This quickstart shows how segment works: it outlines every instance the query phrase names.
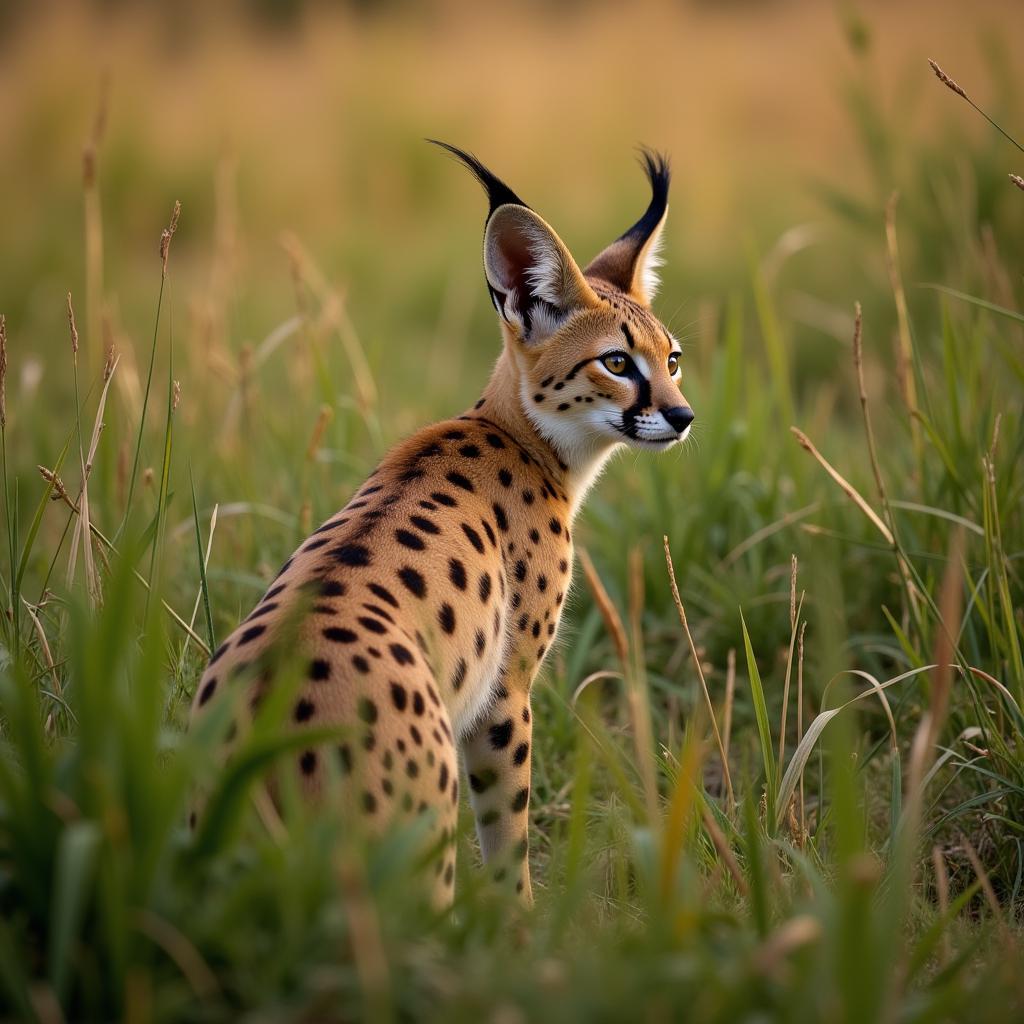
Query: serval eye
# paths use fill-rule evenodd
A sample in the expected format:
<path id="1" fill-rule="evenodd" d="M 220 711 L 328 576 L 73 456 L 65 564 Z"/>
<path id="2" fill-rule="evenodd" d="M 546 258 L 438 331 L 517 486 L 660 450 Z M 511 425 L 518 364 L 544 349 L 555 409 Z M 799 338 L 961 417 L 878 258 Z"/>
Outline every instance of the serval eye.
<path id="1" fill-rule="evenodd" d="M 627 360 L 625 356 L 620 354 L 612 354 L 604 357 L 602 361 L 604 366 L 612 373 L 618 375 L 622 375 L 626 372 Z"/>
<path id="2" fill-rule="evenodd" d="M 679 367 L 679 359 L 680 357 L 679 353 L 672 353 L 668 358 L 667 367 L 670 374 L 674 376 Z"/>

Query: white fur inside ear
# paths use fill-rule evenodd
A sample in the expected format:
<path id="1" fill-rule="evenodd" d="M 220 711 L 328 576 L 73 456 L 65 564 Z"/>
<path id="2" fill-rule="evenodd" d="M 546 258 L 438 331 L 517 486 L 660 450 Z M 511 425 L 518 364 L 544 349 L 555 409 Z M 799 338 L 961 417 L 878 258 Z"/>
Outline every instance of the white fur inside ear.
<path id="1" fill-rule="evenodd" d="M 538 228 L 530 226 L 525 230 L 532 262 L 525 272 L 525 276 L 535 297 L 542 299 L 559 309 L 563 309 L 567 302 L 566 287 L 566 270 L 563 254 L 547 235 Z"/>
<path id="2" fill-rule="evenodd" d="M 660 283 L 660 276 L 657 269 L 663 265 L 662 249 L 664 238 L 665 217 L 653 232 L 639 255 L 634 272 L 634 279 L 639 285 L 640 291 L 649 303 L 657 293 Z"/>

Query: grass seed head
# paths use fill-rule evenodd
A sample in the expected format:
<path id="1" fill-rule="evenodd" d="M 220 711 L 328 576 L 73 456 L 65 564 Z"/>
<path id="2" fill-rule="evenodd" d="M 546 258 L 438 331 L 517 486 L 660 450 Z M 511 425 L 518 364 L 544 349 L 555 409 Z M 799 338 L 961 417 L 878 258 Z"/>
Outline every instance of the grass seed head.
<path id="1" fill-rule="evenodd" d="M 929 59 L 928 63 L 938 79 L 950 89 L 964 99 L 968 99 L 967 94 L 959 84 L 942 70 L 942 68 L 933 60 Z"/>
<path id="2" fill-rule="evenodd" d="M 71 293 L 67 292 L 67 311 L 72 347 L 73 356 L 77 356 L 79 348 L 79 337 L 76 325 Z"/>
<path id="3" fill-rule="evenodd" d="M 1010 172 L 1009 177 L 1011 181 L 1018 188 L 1024 191 L 1024 177 Z"/>
<path id="4" fill-rule="evenodd" d="M 160 245 L 159 249 L 162 265 L 162 275 L 166 278 L 170 243 L 177 229 L 181 208 L 180 200 L 176 200 L 173 209 L 171 218 L 168 226 L 161 232 Z"/>

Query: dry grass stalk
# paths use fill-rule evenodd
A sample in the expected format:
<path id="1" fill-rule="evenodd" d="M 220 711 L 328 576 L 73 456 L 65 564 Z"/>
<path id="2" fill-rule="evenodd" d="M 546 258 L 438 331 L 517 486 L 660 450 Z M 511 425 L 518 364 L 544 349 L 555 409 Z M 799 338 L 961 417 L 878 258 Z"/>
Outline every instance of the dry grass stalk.
<path id="1" fill-rule="evenodd" d="M 798 747 L 803 738 L 803 677 L 805 641 L 805 634 L 808 622 L 804 620 L 801 624 L 798 640 L 797 671 L 797 743 Z M 807 833 L 805 807 L 804 775 L 801 771 L 799 782 L 799 825 L 801 838 Z"/>
<path id="2" fill-rule="evenodd" d="M 964 533 L 960 528 L 952 535 L 949 555 L 941 586 L 938 605 L 939 612 L 934 652 L 934 670 L 931 675 L 931 689 L 928 708 L 924 713 L 912 740 L 907 785 L 907 813 L 912 826 L 915 830 L 922 802 L 924 781 L 947 714 L 954 670 L 955 644 L 954 637 L 959 635 L 962 622 L 962 608 Z"/>
<path id="3" fill-rule="evenodd" d="M 806 435 L 795 426 L 791 426 L 791 431 L 801 446 L 814 457 L 837 484 L 867 517 L 881 534 L 890 546 L 894 546 L 895 542 L 891 531 L 875 512 L 869 504 L 851 484 L 825 459 Z"/>
<path id="4" fill-rule="evenodd" d="M 998 923 L 999 929 L 1005 939 L 1012 942 L 1012 938 L 990 879 L 975 848 L 966 835 L 961 832 L 960 839 L 967 857 L 980 884 L 991 913 Z"/>
<path id="5" fill-rule="evenodd" d="M 362 858 L 357 851 L 347 850 L 337 856 L 336 869 L 347 913 L 352 956 L 366 1002 L 366 1019 L 373 1021 L 391 1020 L 389 970 L 376 909 L 369 895 Z"/>
<path id="6" fill-rule="evenodd" d="M 71 293 L 67 292 L 67 311 L 75 380 L 75 399 L 79 444 L 80 466 L 82 479 L 79 494 L 78 508 L 79 516 L 70 547 L 67 571 L 67 583 L 70 588 L 74 579 L 79 547 L 83 552 L 87 592 L 94 606 L 98 606 L 101 601 L 101 591 L 98 576 L 96 572 L 89 527 L 90 517 L 88 497 L 88 482 L 89 472 L 86 455 L 83 447 L 78 392 L 78 361 L 79 339 Z"/>
<path id="7" fill-rule="evenodd" d="M 854 364 L 858 383 L 858 390 L 868 449 L 869 458 L 882 509 L 889 526 L 895 547 L 896 525 L 881 472 L 870 414 L 864 376 L 863 359 L 862 310 L 858 301 L 855 305 L 855 318 L 852 348 Z M 919 617 L 919 596 L 911 578 L 910 570 L 902 555 L 897 550 L 897 561 L 908 600 L 911 604 L 915 618 Z M 909 379 L 908 404 L 912 412 L 916 401 L 912 388 L 912 374 Z M 911 418 L 912 429 L 916 429 L 919 419 L 913 414 Z M 895 249 L 895 233 L 893 229 L 891 244 Z M 909 329 L 907 335 L 909 345 Z"/>
<path id="8" fill-rule="evenodd" d="M 38 466 L 41 475 L 49 482 L 53 484 L 56 498 L 62 500 L 74 514 L 80 515 L 80 509 L 71 498 L 58 476 L 46 467 Z M 169 604 L 162 598 L 160 603 L 171 617 L 201 649 L 208 658 L 212 652 L 208 645 Z M 111 554 L 118 555 L 116 547 L 94 524 L 89 523 L 90 531 L 97 541 Z M 133 576 L 149 591 L 149 582 L 137 570 L 133 569 Z"/>
<path id="9" fill-rule="evenodd" d="M 624 673 L 628 673 L 629 665 L 628 644 L 625 630 L 620 616 L 595 569 L 586 548 L 578 547 L 576 553 L 607 630 L 611 636 Z"/>
<path id="10" fill-rule="evenodd" d="M 6 429 L 6 387 L 7 365 L 7 341 L 5 316 L 0 313 L 0 429 Z"/>
<path id="11" fill-rule="evenodd" d="M 953 79 L 932 59 L 928 59 L 929 65 L 938 79 L 952 91 L 963 99 L 993 127 L 1018 149 L 1024 152 L 1024 148 L 969 97 L 965 90 Z"/>
<path id="12" fill-rule="evenodd" d="M 45 632 L 37 613 L 37 608 L 22 597 L 22 602 L 35 628 L 46 667 L 50 674 L 53 682 L 54 691 L 58 698 L 62 696 L 62 689 L 59 676 Z M 51 734 L 53 730 L 55 721 L 54 715 L 52 711 L 47 714 L 44 728 L 47 734 Z"/>
<path id="13" fill-rule="evenodd" d="M 212 550 L 212 546 L 217 525 L 218 517 L 219 505 L 215 504 L 212 512 L 210 521 L 208 539 L 203 558 L 204 571 L 208 568 Z M 202 598 L 202 587 L 200 586 L 197 593 L 189 622 L 190 627 L 194 628 L 196 619 Z M 186 638 L 186 646 L 181 654 L 184 659 L 184 652 L 187 647 L 187 640 Z"/>
<path id="14" fill-rule="evenodd" d="M 937 899 L 940 917 L 944 917 L 948 911 L 949 897 L 949 879 L 944 857 L 941 849 L 937 844 L 932 847 L 931 855 Z M 952 953 L 951 938 L 949 934 L 949 929 L 944 929 L 942 939 L 942 950 L 941 963 L 946 963 L 950 960 Z"/>
<path id="15" fill-rule="evenodd" d="M 306 455 L 307 462 L 314 463 L 322 440 L 327 427 L 333 418 L 333 409 L 324 403 L 321 407 L 307 446 Z"/>
<path id="16" fill-rule="evenodd" d="M 168 227 L 162 230 L 159 247 L 162 266 L 162 278 L 166 278 L 167 274 L 170 243 L 177 229 L 181 208 L 180 200 L 176 200 L 172 212 L 171 218 Z"/>
<path id="17" fill-rule="evenodd" d="M 736 652 L 734 648 L 730 648 L 727 653 L 725 693 L 723 715 L 723 748 L 724 756 L 727 762 L 729 757 L 735 695 L 736 673 Z"/>
<path id="18" fill-rule="evenodd" d="M 723 773 L 730 809 L 735 807 L 735 799 L 726 749 L 719 729 L 713 705 L 700 660 L 689 628 L 684 606 L 679 593 L 667 535 L 662 538 L 673 600 L 692 655 L 702 690 L 715 741 L 722 764 Z"/>
<path id="19" fill-rule="evenodd" d="M 143 909 L 134 912 L 134 927 L 162 949 L 175 964 L 198 998 L 206 999 L 221 995 L 221 988 L 215 975 L 193 943 L 179 930 L 164 918 L 149 910 Z"/>
<path id="20" fill-rule="evenodd" d="M 1018 188 L 1024 191 L 1024 177 L 1010 172 L 1009 177 L 1012 183 Z"/>
<path id="21" fill-rule="evenodd" d="M 918 406 L 913 368 L 913 345 L 907 301 L 901 273 L 896 222 L 896 208 L 900 194 L 894 190 L 886 206 L 885 217 L 887 268 L 897 313 L 898 332 L 897 379 L 901 395 L 910 416 L 910 428 L 915 452 L 919 462 L 922 455 L 921 427 L 918 418 Z M 861 315 L 858 302 L 856 318 L 855 335 L 859 340 Z"/>
<path id="22" fill-rule="evenodd" d="M 796 555 L 792 553 L 791 559 L 790 594 L 790 612 L 791 632 L 784 683 L 778 749 L 778 764 L 780 773 L 784 762 L 789 703 L 795 647 L 796 648 L 798 619 L 803 600 L 803 593 L 798 606 L 797 596 L 798 561 Z"/>
<path id="23" fill-rule="evenodd" d="M 97 168 L 99 151 L 105 136 L 109 109 L 109 76 L 104 73 L 100 78 L 98 99 L 90 135 L 83 148 L 82 161 L 84 213 L 86 338 L 90 343 L 89 351 L 95 355 L 91 362 L 90 372 L 96 369 L 103 314 L 103 302 L 104 282 L 103 278 L 104 252 L 102 214 Z"/>
<path id="24" fill-rule="evenodd" d="M 720 862 L 724 864 L 728 872 L 733 879 L 739 893 L 744 899 L 748 894 L 748 887 L 733 853 L 725 837 L 711 813 L 704 802 L 700 800 L 700 805 L 703 824 L 717 852 Z"/>
<path id="25" fill-rule="evenodd" d="M 654 765 L 656 748 L 651 721 L 649 695 L 647 684 L 642 617 L 644 602 L 645 578 L 641 548 L 633 547 L 629 553 L 629 612 L 632 637 L 630 664 L 626 671 L 627 699 L 631 718 L 638 765 L 644 790 L 650 824 L 653 829 L 660 820 L 657 780 Z"/>

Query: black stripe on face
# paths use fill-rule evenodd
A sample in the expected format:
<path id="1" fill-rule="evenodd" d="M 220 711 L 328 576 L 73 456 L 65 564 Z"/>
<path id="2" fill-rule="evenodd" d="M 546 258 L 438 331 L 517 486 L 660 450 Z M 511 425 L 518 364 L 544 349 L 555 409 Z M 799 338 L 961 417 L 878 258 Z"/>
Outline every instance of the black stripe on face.
<path id="1" fill-rule="evenodd" d="M 620 326 L 622 332 L 627 342 L 630 349 L 635 349 L 635 342 L 632 333 L 629 328 L 624 322 Z"/>
<path id="2" fill-rule="evenodd" d="M 622 415 L 623 433 L 630 438 L 636 439 L 636 419 L 645 409 L 651 406 L 652 399 L 650 382 L 642 373 L 631 360 L 624 376 L 636 385 L 636 401 L 624 411 Z"/>

